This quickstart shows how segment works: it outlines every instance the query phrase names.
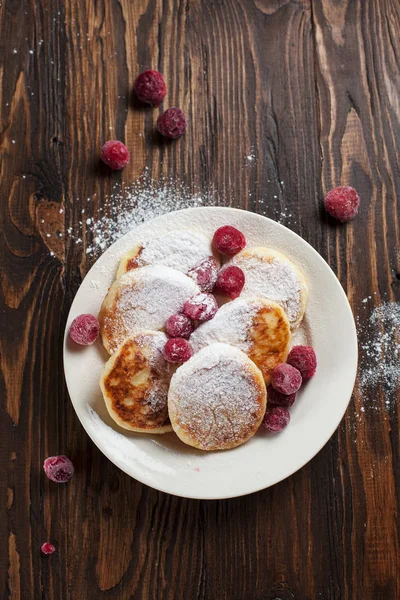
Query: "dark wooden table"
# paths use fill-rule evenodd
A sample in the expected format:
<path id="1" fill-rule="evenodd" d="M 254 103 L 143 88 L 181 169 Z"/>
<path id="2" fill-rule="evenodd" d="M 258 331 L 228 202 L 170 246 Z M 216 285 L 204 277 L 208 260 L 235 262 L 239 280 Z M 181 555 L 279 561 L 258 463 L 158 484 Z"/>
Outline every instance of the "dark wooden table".
<path id="1" fill-rule="evenodd" d="M 0 349 L 1 443 L 0 597 L 13 599 L 224 600 L 396 600 L 400 599 L 398 513 L 400 489 L 398 409 L 395 401 L 387 409 L 384 386 L 361 393 L 358 386 L 338 431 L 316 457 L 298 473 L 270 489 L 239 499 L 206 502 L 180 499 L 153 490 L 126 476 L 99 452 L 80 425 L 69 400 L 63 376 L 62 339 L 69 306 L 95 256 L 86 252 L 91 227 L 78 245 L 69 232 L 79 230 L 83 207 L 95 221 L 114 184 L 135 181 L 147 167 L 156 180 L 163 175 L 181 180 L 193 190 L 213 187 L 223 203 L 279 218 L 313 245 L 336 271 L 360 322 L 362 343 L 369 312 L 383 302 L 400 300 L 398 200 L 400 193 L 400 6 L 398 0 L 119 0 L 0 0 L 0 225 Z M 185 138 L 170 144 L 160 143 L 153 132 L 159 110 L 143 110 L 132 98 L 132 85 L 139 71 L 153 67 L 164 73 L 169 90 L 164 106 L 181 106 L 191 119 Z M 359 217 L 346 227 L 327 222 L 320 205 L 325 191 L 341 183 L 355 186 L 363 199 Z M 101 143 L 112 138 L 124 140 L 132 151 L 132 163 L 121 173 L 111 173 L 97 165 Z M 68 485 L 51 484 L 41 471 L 44 457 L 60 453 L 70 455 L 76 466 L 76 476 Z M 39 547 L 48 538 L 58 547 L 54 555 L 44 558 Z"/>

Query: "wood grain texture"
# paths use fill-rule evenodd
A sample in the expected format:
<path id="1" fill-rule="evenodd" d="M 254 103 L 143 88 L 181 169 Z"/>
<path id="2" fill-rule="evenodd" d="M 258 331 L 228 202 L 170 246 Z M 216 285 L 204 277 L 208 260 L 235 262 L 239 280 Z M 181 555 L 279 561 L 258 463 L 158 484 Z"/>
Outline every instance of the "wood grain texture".
<path id="1" fill-rule="evenodd" d="M 124 475 L 95 448 L 76 418 L 64 385 L 61 342 L 69 305 L 93 259 L 67 235 L 69 227 L 78 232 L 86 197 L 93 198 L 87 216 L 97 219 L 114 182 L 136 181 L 146 166 L 156 180 L 162 175 L 183 180 L 190 188 L 215 188 L 223 203 L 280 219 L 312 244 L 331 265 L 347 292 L 356 315 L 364 298 L 372 294 L 375 303 L 400 300 L 399 270 L 400 124 L 400 4 L 395 0 L 98 0 L 92 2 L 81 0 L 0 0 L 0 447 L 1 451 L 0 598 L 20 599 L 249 600 L 396 600 L 400 598 L 399 529 L 400 479 L 398 409 L 386 410 L 384 389 L 376 390 L 375 411 L 359 410 L 371 400 L 357 390 L 337 432 L 317 456 L 299 472 L 271 489 L 240 499 L 206 502 L 179 499 L 150 489 Z M 181 106 L 188 114 L 190 124 L 186 136 L 174 144 L 162 143 L 153 132 L 159 111 L 140 107 L 131 95 L 135 76 L 147 67 L 160 69 L 168 82 L 167 106 Z M 339 184 L 355 185 L 363 200 L 358 220 L 343 228 L 327 222 L 320 207 L 324 191 Z M 98 164 L 99 148 L 106 139 L 123 139 L 134 158 L 123 173 L 110 173 Z M 69 485 L 52 485 L 41 471 L 45 456 L 61 453 L 70 455 L 77 469 Z M 58 549 L 52 557 L 41 556 L 40 545 L 49 538 Z"/>

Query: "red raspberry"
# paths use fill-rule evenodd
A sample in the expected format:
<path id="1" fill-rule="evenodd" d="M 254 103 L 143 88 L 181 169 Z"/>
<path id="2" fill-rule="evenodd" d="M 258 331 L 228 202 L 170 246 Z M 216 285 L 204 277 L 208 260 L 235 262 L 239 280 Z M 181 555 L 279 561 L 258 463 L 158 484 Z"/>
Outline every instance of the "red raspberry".
<path id="1" fill-rule="evenodd" d="M 62 483 L 66 482 L 70 480 L 74 473 L 74 468 L 72 462 L 67 456 L 61 455 L 57 456 L 49 457 L 45 459 L 43 467 L 46 474 L 49 479 L 53 481 L 58 483 Z"/>
<path id="2" fill-rule="evenodd" d="M 137 96 L 141 101 L 158 107 L 163 100 L 167 92 L 166 85 L 163 76 L 160 72 L 153 70 L 146 70 L 139 75 L 136 80 L 134 85 L 134 89 Z"/>
<path id="3" fill-rule="evenodd" d="M 187 123 L 187 119 L 184 112 L 178 108 L 170 108 L 160 115 L 157 121 L 157 128 L 160 134 L 168 138 L 172 139 L 176 139 L 183 135 L 186 129 Z"/>
<path id="4" fill-rule="evenodd" d="M 165 328 L 167 335 L 173 338 L 180 338 L 189 339 L 190 336 L 194 329 L 194 326 L 191 320 L 185 315 L 178 313 L 180 314 L 175 314 L 168 318 L 165 324 Z"/>
<path id="5" fill-rule="evenodd" d="M 185 339 L 181 338 L 173 338 L 168 340 L 164 348 L 164 356 L 165 360 L 171 363 L 186 362 L 192 356 L 192 352 L 189 343 Z"/>
<path id="6" fill-rule="evenodd" d="M 240 295 L 245 283 L 245 276 L 243 272 L 239 267 L 235 266 L 226 266 L 219 272 L 216 285 L 216 290 L 222 294 L 232 299 L 236 298 Z"/>
<path id="7" fill-rule="evenodd" d="M 69 335 L 73 341 L 81 345 L 90 345 L 94 343 L 98 336 L 100 327 L 98 320 L 92 314 L 82 314 L 75 318 L 70 326 Z"/>
<path id="8" fill-rule="evenodd" d="M 186 274 L 190 277 L 196 282 L 202 292 L 211 293 L 214 287 L 217 280 L 218 270 L 218 266 L 216 261 L 211 255 L 209 258 L 205 259 L 199 263 L 196 267 L 193 268 Z"/>
<path id="9" fill-rule="evenodd" d="M 41 547 L 41 549 L 42 553 L 48 555 L 48 554 L 52 554 L 56 550 L 55 546 L 48 542 L 45 542 Z"/>
<path id="10" fill-rule="evenodd" d="M 324 202 L 326 211 L 333 217 L 343 223 L 350 220 L 357 215 L 360 202 L 359 196 L 355 189 L 349 186 L 341 186 L 329 191 L 325 198 Z"/>
<path id="11" fill-rule="evenodd" d="M 286 408 L 276 406 L 271 408 L 267 410 L 263 420 L 263 426 L 270 432 L 277 433 L 282 431 L 288 424 L 290 420 L 290 414 Z"/>
<path id="12" fill-rule="evenodd" d="M 292 406 L 296 399 L 297 392 L 288 395 L 284 394 L 275 390 L 271 384 L 267 390 L 268 395 L 267 398 L 268 402 L 268 406 L 275 406 L 288 407 Z"/>
<path id="13" fill-rule="evenodd" d="M 130 159 L 130 155 L 129 151 L 125 145 L 121 142 L 116 140 L 112 140 L 105 143 L 101 150 L 101 160 L 113 170 L 121 170 L 129 163 Z"/>
<path id="14" fill-rule="evenodd" d="M 243 249 L 246 245 L 246 240 L 244 235 L 237 229 L 232 226 L 226 225 L 216 230 L 213 237 L 213 246 L 221 253 L 229 256 L 233 256 Z"/>
<path id="15" fill-rule="evenodd" d="M 294 367 L 301 373 L 303 380 L 308 380 L 315 374 L 317 365 L 317 360 L 315 352 L 313 348 L 309 346 L 298 345 L 293 347 L 288 356 L 287 363 Z"/>
<path id="16" fill-rule="evenodd" d="M 274 389 L 283 394 L 289 395 L 297 392 L 301 385 L 302 381 L 302 376 L 298 370 L 290 365 L 285 363 L 282 363 L 273 369 L 271 382 Z"/>
<path id="17" fill-rule="evenodd" d="M 218 309 L 218 305 L 213 295 L 209 294 L 201 293 L 185 302 L 184 307 L 184 314 L 194 321 L 202 321 L 200 322 L 211 320 L 215 315 Z"/>

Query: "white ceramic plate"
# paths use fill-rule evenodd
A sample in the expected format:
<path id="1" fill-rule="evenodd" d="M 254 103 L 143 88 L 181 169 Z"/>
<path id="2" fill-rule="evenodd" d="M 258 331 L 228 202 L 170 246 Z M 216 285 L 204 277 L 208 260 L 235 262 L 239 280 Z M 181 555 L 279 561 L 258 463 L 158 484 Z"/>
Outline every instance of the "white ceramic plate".
<path id="1" fill-rule="evenodd" d="M 357 366 L 357 336 L 352 312 L 341 285 L 328 265 L 312 247 L 289 229 L 265 217 L 241 210 L 220 207 L 188 209 L 164 215 L 139 226 L 124 236 L 103 254 L 86 276 L 71 306 L 66 331 L 75 317 L 82 313 L 97 314 L 109 286 L 114 279 L 120 257 L 144 234 L 155 234 L 173 229 L 198 229 L 211 236 L 219 226 L 231 223 L 245 233 L 248 245 L 266 245 L 282 251 L 298 265 L 305 275 L 310 287 L 310 297 L 303 323 L 293 343 L 309 342 L 315 349 L 318 360 L 317 374 L 303 388 L 291 411 L 291 423 L 282 433 L 275 435 L 259 431 L 248 443 L 232 450 L 206 453 L 185 445 L 172 433 L 161 435 L 138 434 L 119 428 L 108 415 L 98 383 L 107 355 L 99 340 L 92 346 L 80 348 L 70 342 L 66 333 L 64 343 L 64 367 L 69 394 L 80 421 L 95 444 L 112 462 L 132 477 L 159 490 L 188 498 L 211 499 L 235 497 L 251 493 L 275 484 L 301 468 L 318 452 L 334 433 L 347 407 L 354 385 Z"/>

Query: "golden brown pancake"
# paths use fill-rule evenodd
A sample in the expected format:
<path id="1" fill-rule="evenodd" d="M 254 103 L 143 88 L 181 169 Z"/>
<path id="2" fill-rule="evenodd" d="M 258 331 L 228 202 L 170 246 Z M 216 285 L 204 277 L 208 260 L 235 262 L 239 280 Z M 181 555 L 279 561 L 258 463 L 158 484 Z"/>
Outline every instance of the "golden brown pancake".
<path id="1" fill-rule="evenodd" d="M 110 354 L 114 353 L 126 338 L 134 336 L 138 332 L 145 330 L 157 331 L 163 329 L 166 321 L 171 315 L 181 311 L 186 300 L 199 293 L 199 289 L 193 280 L 177 270 L 167 267 L 144 267 L 127 273 L 115 281 L 110 288 L 104 300 L 99 316 L 102 340 L 106 349 Z"/>
<path id="2" fill-rule="evenodd" d="M 229 449 L 244 443 L 253 436 L 259 427 L 264 416 L 266 407 L 266 389 L 262 374 L 258 368 L 242 351 L 227 344 L 215 343 L 202 349 L 179 368 L 172 378 L 168 396 L 168 408 L 172 427 L 180 439 L 188 445 L 207 451 Z"/>
<path id="3" fill-rule="evenodd" d="M 100 384 L 107 409 L 110 415 L 117 424 L 126 429 L 134 431 L 157 434 L 172 430 L 168 416 L 167 399 L 170 380 L 174 369 L 163 357 L 163 351 L 167 338 L 163 332 L 140 332 L 132 339 L 127 339 L 114 355 L 108 361 L 105 366 L 100 380 Z"/>
<path id="4" fill-rule="evenodd" d="M 246 248 L 233 257 L 227 264 L 240 267 L 245 274 L 245 284 L 241 294 L 241 299 L 247 296 L 264 298 L 277 303 L 284 309 L 289 319 L 291 330 L 297 329 L 303 317 L 308 299 L 309 292 L 304 276 L 296 266 L 283 254 L 273 249 L 262 247 L 254 248 Z"/>
<path id="5" fill-rule="evenodd" d="M 260 298 L 244 298 L 240 297 L 222 306 L 218 311 L 213 319 L 205 323 L 200 324 L 191 336 L 190 343 L 194 352 L 214 342 L 220 342 L 230 344 L 245 352 L 261 371 L 266 384 L 270 384 L 271 374 L 275 367 L 286 360 L 289 350 L 289 345 L 291 337 L 289 321 L 283 309 L 276 303 Z"/>
<path id="6" fill-rule="evenodd" d="M 208 258 L 213 255 L 219 266 L 219 256 L 214 253 L 211 244 L 211 240 L 202 233 L 186 230 L 180 231 L 174 230 L 159 236 L 151 237 L 137 243 L 135 247 L 131 250 L 122 258 L 118 269 L 117 278 L 131 270 L 147 266 L 165 266 L 174 268 L 186 274 L 192 269 Z"/>

